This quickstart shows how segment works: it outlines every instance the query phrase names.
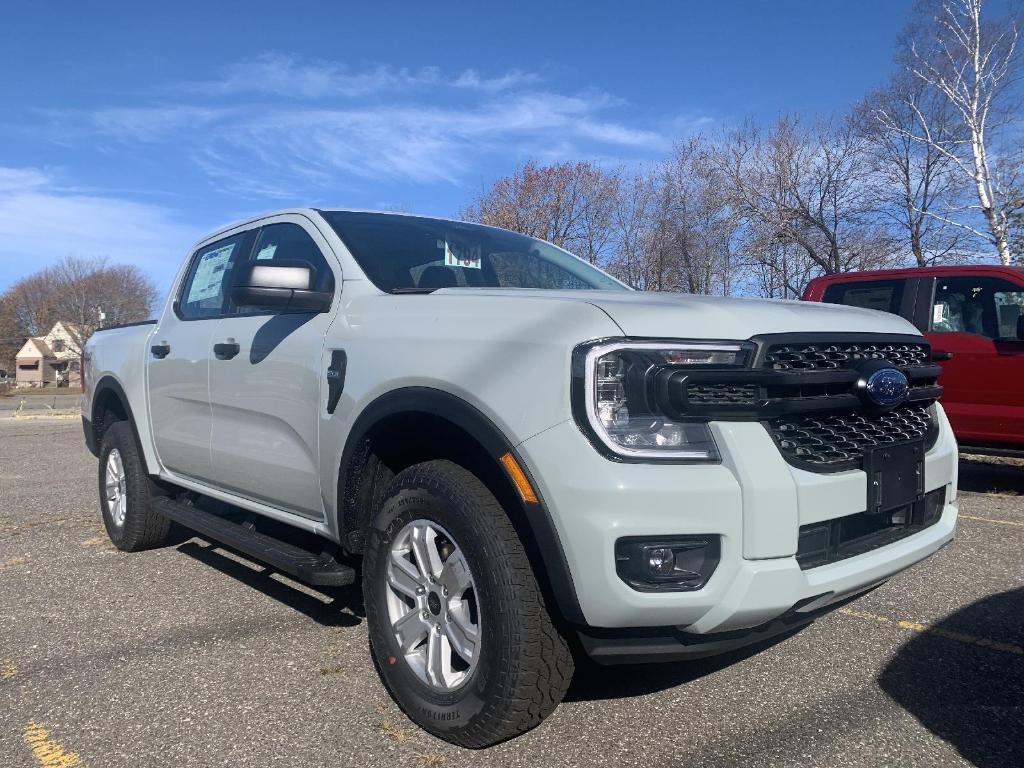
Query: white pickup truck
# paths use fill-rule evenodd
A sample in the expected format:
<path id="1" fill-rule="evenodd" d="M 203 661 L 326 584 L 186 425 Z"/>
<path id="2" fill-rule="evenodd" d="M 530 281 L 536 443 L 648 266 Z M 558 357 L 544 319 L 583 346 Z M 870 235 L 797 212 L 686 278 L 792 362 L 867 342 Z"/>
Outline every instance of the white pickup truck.
<path id="1" fill-rule="evenodd" d="M 640 293 L 550 243 L 487 226 L 398 214 L 305 209 L 284 211 L 225 228 L 200 242 L 183 262 L 158 321 L 98 332 L 85 347 L 85 441 L 99 460 L 99 494 L 105 526 L 117 547 L 132 552 L 165 543 L 171 521 L 315 586 L 353 584 L 359 569 L 374 660 L 386 687 L 412 720 L 443 739 L 471 747 L 487 746 L 534 727 L 557 706 L 582 655 L 603 663 L 685 659 L 718 653 L 793 631 L 925 558 L 952 540 L 956 525 L 957 446 L 938 400 L 941 391 L 928 344 L 909 322 L 893 315 L 833 305 Z"/>

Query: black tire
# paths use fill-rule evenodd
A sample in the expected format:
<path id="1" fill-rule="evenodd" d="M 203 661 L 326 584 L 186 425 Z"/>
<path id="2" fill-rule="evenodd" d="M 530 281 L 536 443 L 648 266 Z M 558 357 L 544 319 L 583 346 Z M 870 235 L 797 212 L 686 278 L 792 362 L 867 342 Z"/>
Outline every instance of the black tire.
<path id="1" fill-rule="evenodd" d="M 110 539 L 119 550 L 133 552 L 162 546 L 167 540 L 171 521 L 153 511 L 149 481 L 131 426 L 123 420 L 111 425 L 105 432 L 100 448 L 98 477 L 100 502 L 104 524 Z M 123 521 L 119 522 L 111 507 L 106 488 L 107 472 L 111 453 L 116 450 L 120 459 L 123 471 L 126 505 Z"/>
<path id="2" fill-rule="evenodd" d="M 503 508 L 481 481 L 467 470 L 451 462 L 438 460 L 421 463 L 400 472 L 394 479 L 370 529 L 364 563 L 363 586 L 371 649 L 379 674 L 392 697 L 415 723 L 442 739 L 464 747 L 483 748 L 508 739 L 537 726 L 561 702 L 573 675 L 573 660 L 568 645 L 553 624 L 524 548 Z M 387 566 L 393 539 L 413 520 L 428 520 L 448 531 L 467 561 L 478 594 L 482 649 L 469 679 L 454 691 L 439 691 L 418 678 L 402 655 L 390 623 L 387 604 Z"/>

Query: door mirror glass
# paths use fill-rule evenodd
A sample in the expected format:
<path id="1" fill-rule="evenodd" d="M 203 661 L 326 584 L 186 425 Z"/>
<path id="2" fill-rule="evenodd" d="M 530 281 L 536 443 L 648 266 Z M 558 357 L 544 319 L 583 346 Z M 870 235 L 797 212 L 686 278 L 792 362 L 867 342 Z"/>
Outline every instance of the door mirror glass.
<path id="1" fill-rule="evenodd" d="M 330 307 L 333 292 L 316 290 L 317 280 L 316 270 L 307 262 L 278 260 L 271 262 L 255 261 L 239 265 L 232 285 L 231 296 L 234 306 L 284 311 L 324 312 Z"/>

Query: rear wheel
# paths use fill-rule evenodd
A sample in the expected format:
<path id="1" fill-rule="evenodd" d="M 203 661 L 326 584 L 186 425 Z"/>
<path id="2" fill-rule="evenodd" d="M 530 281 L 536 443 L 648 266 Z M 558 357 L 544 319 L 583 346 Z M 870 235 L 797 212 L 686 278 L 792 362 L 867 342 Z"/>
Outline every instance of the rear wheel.
<path id="1" fill-rule="evenodd" d="M 465 469 L 447 461 L 429 461 L 409 468 L 396 475 L 370 533 L 362 577 L 372 652 L 383 681 L 399 705 L 421 727 L 450 742 L 469 747 L 485 747 L 533 728 L 558 705 L 571 679 L 574 666 L 567 645 L 551 621 L 525 551 L 503 508 L 481 481 Z"/>
<path id="2" fill-rule="evenodd" d="M 171 522 L 153 511 L 149 482 L 132 429 L 127 422 L 119 421 L 110 426 L 104 434 L 99 457 L 99 493 L 103 520 L 110 539 L 120 550 L 137 551 L 160 546 L 166 542 Z"/>

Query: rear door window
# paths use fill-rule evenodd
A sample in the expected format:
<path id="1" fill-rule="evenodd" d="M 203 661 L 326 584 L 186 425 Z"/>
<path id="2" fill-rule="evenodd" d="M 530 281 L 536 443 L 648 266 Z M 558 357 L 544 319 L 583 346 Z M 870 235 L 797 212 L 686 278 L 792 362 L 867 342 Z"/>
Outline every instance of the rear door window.
<path id="1" fill-rule="evenodd" d="M 828 286 L 822 297 L 825 302 L 900 314 L 902 304 L 905 280 L 878 280 L 876 281 L 861 281 L 838 283 Z"/>

